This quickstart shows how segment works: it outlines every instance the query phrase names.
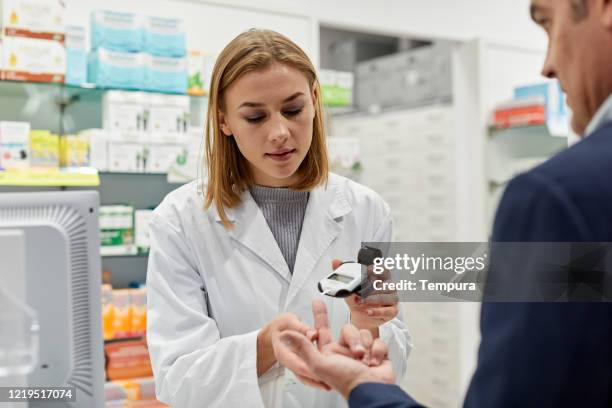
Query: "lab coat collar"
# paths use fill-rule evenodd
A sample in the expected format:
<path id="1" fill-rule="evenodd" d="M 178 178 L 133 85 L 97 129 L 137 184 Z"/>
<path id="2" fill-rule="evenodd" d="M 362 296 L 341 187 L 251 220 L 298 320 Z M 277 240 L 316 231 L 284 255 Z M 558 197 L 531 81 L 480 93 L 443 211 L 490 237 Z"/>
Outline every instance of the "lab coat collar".
<path id="1" fill-rule="evenodd" d="M 332 174 L 327 186 L 323 185 L 311 190 L 304 218 L 294 270 L 292 275 L 269 227 L 261 211 L 247 189 L 241 195 L 241 201 L 238 206 L 226 209 L 226 213 L 233 227 L 227 230 L 231 236 L 263 260 L 285 280 L 290 283 L 290 288 L 287 298 L 287 302 L 291 299 L 313 269 L 318 260 L 342 229 L 342 217 L 351 212 L 352 209 L 342 189 L 334 183 Z M 222 222 L 214 205 L 210 207 L 214 214 L 216 222 Z"/>

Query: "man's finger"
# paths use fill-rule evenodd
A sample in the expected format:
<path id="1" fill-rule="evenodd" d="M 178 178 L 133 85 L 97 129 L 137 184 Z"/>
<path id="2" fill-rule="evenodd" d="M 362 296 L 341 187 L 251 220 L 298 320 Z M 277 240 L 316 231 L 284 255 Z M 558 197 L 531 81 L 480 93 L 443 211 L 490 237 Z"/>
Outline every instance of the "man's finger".
<path id="1" fill-rule="evenodd" d="M 320 351 L 324 345 L 328 344 L 333 341 L 333 337 L 331 331 L 326 307 L 324 302 L 320 300 L 314 300 L 312 303 L 312 309 L 314 321 L 314 326 L 318 333 L 318 337 L 317 344 Z"/>
<path id="2" fill-rule="evenodd" d="M 358 329 L 354 325 L 348 324 L 342 328 L 339 343 L 340 345 L 348 347 L 356 358 L 360 359 L 366 354 L 366 350 L 361 340 L 361 335 Z"/>
<path id="3" fill-rule="evenodd" d="M 361 337 L 361 341 L 366 350 L 369 350 L 372 346 L 373 342 L 373 338 L 372 334 L 370 330 L 361 329 L 359 332 L 360 332 Z"/>
<path id="4" fill-rule="evenodd" d="M 374 340 L 372 346 L 370 350 L 371 362 L 372 365 L 380 365 L 383 361 L 387 359 L 388 349 L 387 345 L 379 338 Z"/>

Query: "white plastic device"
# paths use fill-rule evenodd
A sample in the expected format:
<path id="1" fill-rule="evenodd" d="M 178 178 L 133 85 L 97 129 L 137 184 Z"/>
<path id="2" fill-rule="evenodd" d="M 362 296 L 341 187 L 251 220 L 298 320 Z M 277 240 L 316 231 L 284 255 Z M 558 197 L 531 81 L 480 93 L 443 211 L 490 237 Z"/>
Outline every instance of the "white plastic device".
<path id="1" fill-rule="evenodd" d="M 318 288 L 320 292 L 326 295 L 334 297 L 346 297 L 359 291 L 362 279 L 362 264 L 355 262 L 345 262 L 339 267 L 323 279 L 318 284 Z"/>

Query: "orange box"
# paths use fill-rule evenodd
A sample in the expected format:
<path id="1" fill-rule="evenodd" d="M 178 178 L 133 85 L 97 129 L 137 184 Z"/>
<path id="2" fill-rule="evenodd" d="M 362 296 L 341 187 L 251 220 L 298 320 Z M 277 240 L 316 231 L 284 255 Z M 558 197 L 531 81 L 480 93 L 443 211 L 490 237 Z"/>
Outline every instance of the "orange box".
<path id="1" fill-rule="evenodd" d="M 101 295 L 102 299 L 102 309 L 103 331 L 103 336 L 104 340 L 109 340 L 114 338 L 114 316 L 113 295 L 112 286 L 108 284 L 102 284 L 102 291 Z"/>
<path id="2" fill-rule="evenodd" d="M 147 345 L 145 340 L 130 340 L 116 341 L 105 344 L 106 370 L 107 380 L 117 380 L 130 379 L 138 377 L 152 377 L 152 372 Z"/>
<path id="3" fill-rule="evenodd" d="M 113 310 L 114 313 L 113 318 L 113 330 L 115 339 L 130 337 L 132 328 L 131 326 L 132 322 L 132 317 L 131 298 L 130 294 L 131 290 L 127 289 L 120 289 L 118 290 L 113 290 L 112 294 Z"/>
<path id="4" fill-rule="evenodd" d="M 135 337 L 144 336 L 146 333 L 146 289 L 132 289 L 130 293 L 131 299 L 131 336 Z"/>

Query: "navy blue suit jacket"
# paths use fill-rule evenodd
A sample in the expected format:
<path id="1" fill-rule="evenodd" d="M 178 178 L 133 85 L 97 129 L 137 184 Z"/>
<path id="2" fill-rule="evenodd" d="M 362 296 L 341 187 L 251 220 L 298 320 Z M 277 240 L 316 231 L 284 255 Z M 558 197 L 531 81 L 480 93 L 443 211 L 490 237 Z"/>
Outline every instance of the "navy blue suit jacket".
<path id="1" fill-rule="evenodd" d="M 481 315 L 482 340 L 480 345 L 477 368 L 466 397 L 464 408 L 494 408 L 527 407 L 548 408 L 569 407 L 612 408 L 612 303 L 483 303 Z M 612 242 L 612 123 L 608 123 L 593 134 L 535 169 L 516 178 L 510 182 L 498 209 L 491 240 L 499 242 Z M 421 406 L 396 386 L 377 384 L 364 384 L 354 389 L 349 398 L 350 407 L 408 407 L 415 408 Z"/>

